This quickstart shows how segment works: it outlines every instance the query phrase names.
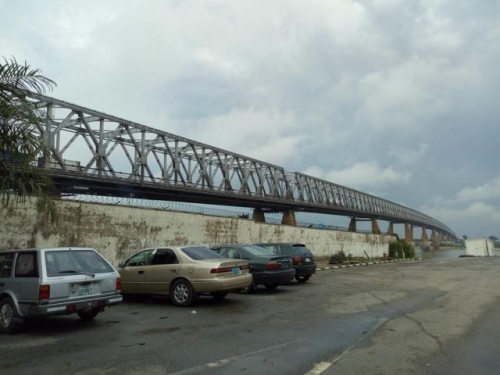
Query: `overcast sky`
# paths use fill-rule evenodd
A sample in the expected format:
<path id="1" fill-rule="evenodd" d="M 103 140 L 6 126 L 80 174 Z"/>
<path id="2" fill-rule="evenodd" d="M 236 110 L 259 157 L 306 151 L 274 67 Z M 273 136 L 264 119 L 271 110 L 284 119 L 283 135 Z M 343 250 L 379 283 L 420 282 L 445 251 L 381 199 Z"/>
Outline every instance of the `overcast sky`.
<path id="1" fill-rule="evenodd" d="M 102 1 L 98 0 L 0 0 L 0 55 L 27 62 L 58 83 L 51 96 L 282 166 L 288 171 L 298 171 L 366 192 L 423 212 L 448 225 L 458 236 L 500 236 L 500 68 L 500 0 L 173 0 Z"/>

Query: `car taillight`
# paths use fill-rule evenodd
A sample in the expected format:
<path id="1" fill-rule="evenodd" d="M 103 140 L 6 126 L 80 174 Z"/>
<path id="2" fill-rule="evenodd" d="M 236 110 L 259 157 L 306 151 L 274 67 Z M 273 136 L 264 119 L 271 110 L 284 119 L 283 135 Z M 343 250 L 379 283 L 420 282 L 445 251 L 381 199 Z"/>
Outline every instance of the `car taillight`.
<path id="1" fill-rule="evenodd" d="M 122 282 L 121 278 L 117 278 L 116 281 L 116 289 L 117 291 L 121 291 L 122 287 Z"/>
<path id="2" fill-rule="evenodd" d="M 265 267 L 266 270 L 275 270 L 279 268 L 279 264 L 275 261 L 271 261 L 267 263 Z"/>
<path id="3" fill-rule="evenodd" d="M 50 285 L 40 285 L 39 288 L 39 294 L 38 299 L 41 303 L 50 299 Z"/>
<path id="4" fill-rule="evenodd" d="M 301 257 L 299 256 L 294 256 L 293 259 L 293 264 L 296 265 L 300 265 L 302 261 Z"/>
<path id="5" fill-rule="evenodd" d="M 244 270 L 249 269 L 249 265 L 247 264 L 248 265 L 243 265 L 239 266 L 240 270 Z"/>
<path id="6" fill-rule="evenodd" d="M 219 267 L 221 268 L 211 269 L 210 273 L 212 274 L 217 273 L 215 274 L 219 273 L 223 273 L 230 272 L 233 270 L 231 268 L 223 267 Z"/>

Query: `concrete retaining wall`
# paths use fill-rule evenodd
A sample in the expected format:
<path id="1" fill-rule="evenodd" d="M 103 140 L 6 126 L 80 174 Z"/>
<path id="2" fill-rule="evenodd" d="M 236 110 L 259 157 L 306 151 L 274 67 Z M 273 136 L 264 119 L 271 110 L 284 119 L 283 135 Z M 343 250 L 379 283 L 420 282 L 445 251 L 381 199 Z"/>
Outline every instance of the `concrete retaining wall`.
<path id="1" fill-rule="evenodd" d="M 304 242 L 314 253 L 316 257 L 327 257 L 341 250 L 354 256 L 380 257 L 384 253 L 388 253 L 388 244 L 394 238 L 386 235 L 365 234 L 260 223 L 256 223 L 251 220 L 209 216 L 197 214 L 92 203 L 65 201 L 58 201 L 59 219 L 56 225 L 49 223 L 42 213 L 37 212 L 36 204 L 30 203 L 0 209 L 0 249 L 35 247 L 82 246 L 95 248 L 115 265 L 139 249 L 157 246 L 194 244 L 211 245 L 228 243 L 283 242 Z"/>

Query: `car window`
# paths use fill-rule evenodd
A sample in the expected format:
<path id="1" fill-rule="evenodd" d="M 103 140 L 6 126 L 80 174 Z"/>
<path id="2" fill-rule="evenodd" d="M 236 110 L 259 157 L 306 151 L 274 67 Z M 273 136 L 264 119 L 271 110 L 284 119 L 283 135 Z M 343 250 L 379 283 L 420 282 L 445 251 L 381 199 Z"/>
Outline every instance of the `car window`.
<path id="1" fill-rule="evenodd" d="M 271 251 L 261 246 L 251 245 L 247 245 L 249 246 L 243 246 L 243 249 L 254 255 L 259 256 L 264 256 L 273 255 L 275 254 Z"/>
<path id="2" fill-rule="evenodd" d="M 271 251 L 276 254 L 281 255 L 282 253 L 281 249 L 279 245 L 263 245 L 261 246 Z"/>
<path id="3" fill-rule="evenodd" d="M 155 265 L 168 264 L 175 264 L 179 263 L 176 255 L 172 249 L 157 249 L 155 253 L 151 264 Z"/>
<path id="4" fill-rule="evenodd" d="M 23 252 L 18 254 L 15 269 L 15 277 L 38 277 L 38 269 L 36 259 L 36 252 Z"/>
<path id="5" fill-rule="evenodd" d="M 181 248 L 181 251 L 189 257 L 194 260 L 215 259 L 224 258 L 223 256 L 212 250 L 206 247 L 184 247 L 186 248 Z"/>
<path id="6" fill-rule="evenodd" d="M 69 250 L 65 251 L 47 251 L 45 254 L 45 261 L 47 272 L 47 276 L 52 277 L 88 272 L 89 273 L 106 273 L 114 271 L 112 267 L 96 252 L 92 250 Z"/>
<path id="7" fill-rule="evenodd" d="M 226 258 L 235 259 L 241 259 L 242 257 L 239 252 L 235 248 L 231 247 L 220 247 L 222 248 L 218 249 L 219 254 Z"/>
<path id="8" fill-rule="evenodd" d="M 293 245 L 293 249 L 300 255 L 308 255 L 312 254 L 310 250 L 305 247 L 307 246 L 301 245 Z"/>
<path id="9" fill-rule="evenodd" d="M 3 253 L 5 254 L 0 254 L 0 278 L 10 278 L 11 276 L 12 265 L 13 261 L 14 255 L 13 253 Z"/>
<path id="10" fill-rule="evenodd" d="M 148 249 L 150 250 L 145 250 L 138 253 L 134 255 L 125 262 L 125 267 L 141 266 L 149 264 L 150 259 L 154 249 Z"/>

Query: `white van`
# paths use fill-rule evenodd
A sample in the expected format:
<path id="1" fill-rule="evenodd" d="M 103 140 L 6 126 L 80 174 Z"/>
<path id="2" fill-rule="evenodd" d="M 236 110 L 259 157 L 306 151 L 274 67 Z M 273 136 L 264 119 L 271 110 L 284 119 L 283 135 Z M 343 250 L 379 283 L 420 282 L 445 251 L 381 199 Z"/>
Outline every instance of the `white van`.
<path id="1" fill-rule="evenodd" d="M 121 290 L 121 277 L 115 268 L 93 248 L 66 248 L 46 248 L 0 251 L 0 332 L 11 333 L 28 317 L 70 314 L 77 313 L 81 319 L 88 320 L 92 319 L 106 307 L 118 304 L 122 301 Z"/>

